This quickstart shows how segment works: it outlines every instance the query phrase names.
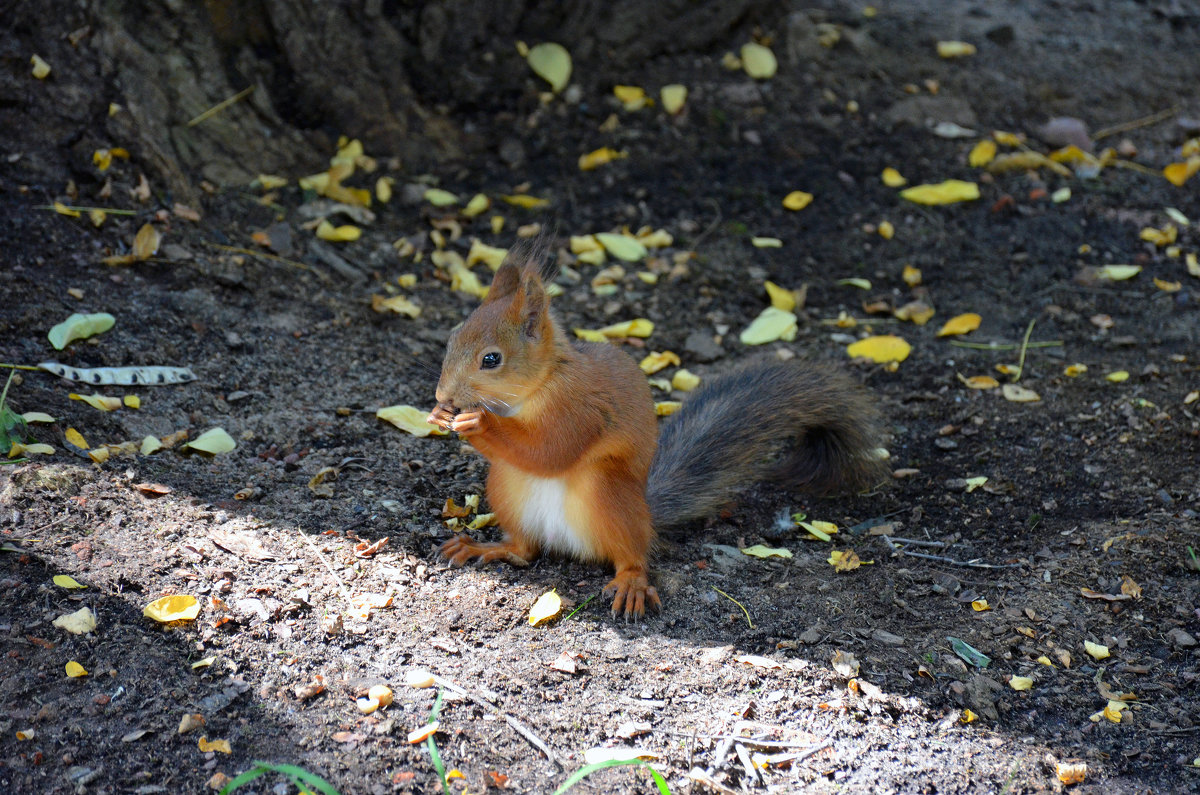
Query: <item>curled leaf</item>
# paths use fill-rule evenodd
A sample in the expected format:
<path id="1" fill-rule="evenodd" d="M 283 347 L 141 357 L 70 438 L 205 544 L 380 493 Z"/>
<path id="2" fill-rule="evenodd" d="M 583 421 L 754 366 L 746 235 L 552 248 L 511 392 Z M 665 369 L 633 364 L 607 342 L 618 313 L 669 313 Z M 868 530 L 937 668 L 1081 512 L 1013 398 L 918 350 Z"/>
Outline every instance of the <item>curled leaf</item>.
<path id="1" fill-rule="evenodd" d="M 544 593 L 538 598 L 530 610 L 528 620 L 529 626 L 538 626 L 555 618 L 561 613 L 562 605 L 561 597 L 554 591 Z"/>
<path id="2" fill-rule="evenodd" d="M 187 595 L 173 595 L 160 598 L 146 605 L 143 611 L 143 615 L 160 623 L 168 623 L 181 620 L 194 620 L 198 615 L 201 606 L 194 596 Z"/>
<path id="3" fill-rule="evenodd" d="M 104 332 L 112 328 L 115 323 L 115 317 L 107 313 L 81 314 L 76 313 L 52 328 L 48 334 L 49 341 L 56 350 L 62 350 L 71 342 L 78 339 L 85 339 Z"/>
<path id="4" fill-rule="evenodd" d="M 760 544 L 742 548 L 743 554 L 763 559 L 772 557 L 788 559 L 794 557 L 789 550 L 781 548 L 770 548 Z"/>
<path id="5" fill-rule="evenodd" d="M 536 45 L 528 50 L 526 57 L 527 62 L 534 73 L 549 83 L 553 91 L 557 93 L 561 91 L 568 85 L 572 71 L 572 62 L 570 54 L 562 45 L 552 42 L 545 42 Z"/>

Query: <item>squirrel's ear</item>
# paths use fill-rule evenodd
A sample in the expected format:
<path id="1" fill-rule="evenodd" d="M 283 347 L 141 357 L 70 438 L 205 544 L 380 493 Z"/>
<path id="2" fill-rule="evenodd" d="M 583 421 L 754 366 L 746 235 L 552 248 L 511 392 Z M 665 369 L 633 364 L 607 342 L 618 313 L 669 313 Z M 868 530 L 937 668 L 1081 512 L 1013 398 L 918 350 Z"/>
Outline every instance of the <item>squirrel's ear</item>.
<path id="1" fill-rule="evenodd" d="M 483 303 L 489 303 L 508 296 L 515 292 L 521 284 L 522 273 L 518 267 L 511 263 L 505 263 L 497 271 Z"/>
<path id="2" fill-rule="evenodd" d="M 518 312 L 522 331 L 526 337 L 535 339 L 542 336 L 547 319 L 547 305 L 548 299 L 538 271 L 535 267 L 527 267 L 520 272 L 520 290 L 523 300 L 519 301 L 520 307 L 515 305 L 519 302 L 514 301 L 514 311 Z"/>

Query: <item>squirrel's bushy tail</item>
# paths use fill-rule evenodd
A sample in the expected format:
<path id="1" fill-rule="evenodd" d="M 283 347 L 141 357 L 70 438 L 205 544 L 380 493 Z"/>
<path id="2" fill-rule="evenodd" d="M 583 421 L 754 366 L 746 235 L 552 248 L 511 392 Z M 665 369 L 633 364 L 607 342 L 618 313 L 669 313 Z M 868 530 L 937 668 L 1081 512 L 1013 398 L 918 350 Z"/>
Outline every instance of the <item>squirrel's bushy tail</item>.
<path id="1" fill-rule="evenodd" d="M 683 409 L 664 424 L 649 476 L 646 494 L 655 527 L 663 528 L 712 514 L 754 483 L 771 480 L 816 493 L 857 490 L 876 484 L 888 470 L 875 451 L 883 445 L 878 414 L 870 394 L 847 376 L 804 361 L 759 361 L 708 382 L 684 403 Z"/>

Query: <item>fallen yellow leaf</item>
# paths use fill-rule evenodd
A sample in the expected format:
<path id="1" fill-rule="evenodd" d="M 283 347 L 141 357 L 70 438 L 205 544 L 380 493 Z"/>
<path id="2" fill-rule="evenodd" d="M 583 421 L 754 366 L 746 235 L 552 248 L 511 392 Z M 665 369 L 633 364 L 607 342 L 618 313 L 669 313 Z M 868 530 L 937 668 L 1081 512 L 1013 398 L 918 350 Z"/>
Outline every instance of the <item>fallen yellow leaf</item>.
<path id="1" fill-rule="evenodd" d="M 83 677 L 88 675 L 88 671 L 79 663 L 73 660 L 67 662 L 65 665 L 65 672 L 68 677 L 73 678 Z"/>
<path id="2" fill-rule="evenodd" d="M 1088 369 L 1086 364 L 1079 363 L 1075 363 L 1064 368 L 1064 375 L 1073 378 L 1077 377 L 1082 374 L 1087 372 Z"/>
<path id="3" fill-rule="evenodd" d="M 1128 380 L 1129 376 L 1128 371 L 1120 370 L 1118 371 L 1111 372 L 1105 375 L 1105 379 L 1113 383 L 1120 383 Z"/>
<path id="4" fill-rule="evenodd" d="M 551 42 L 544 42 L 531 47 L 525 56 L 530 68 L 540 77 L 549 83 L 554 93 L 560 92 L 568 85 L 572 70 L 572 62 L 570 54 L 562 45 Z"/>
<path id="5" fill-rule="evenodd" d="M 672 377 L 670 384 L 672 388 L 680 391 L 687 392 L 692 391 L 699 386 L 700 378 L 686 369 L 678 369 Z"/>
<path id="6" fill-rule="evenodd" d="M 540 198 L 526 194 L 518 194 L 516 195 L 501 195 L 500 198 L 507 203 L 511 205 L 526 209 L 537 209 L 549 206 L 550 200 Z"/>
<path id="7" fill-rule="evenodd" d="M 789 193 L 782 201 L 783 206 L 788 210 L 797 211 L 807 207 L 813 200 L 813 195 L 803 191 L 796 190 Z"/>
<path id="8" fill-rule="evenodd" d="M 1005 399 L 1011 402 L 1036 402 L 1040 401 L 1040 395 L 1033 390 L 1021 386 L 1017 384 L 1009 384 L 1002 385 L 1002 394 Z"/>
<path id="9" fill-rule="evenodd" d="M 75 429 L 71 427 L 64 432 L 64 436 L 67 442 L 80 449 L 90 449 L 90 447 L 82 435 Z"/>
<path id="10" fill-rule="evenodd" d="M 1000 386 L 999 382 L 994 378 L 990 376 L 977 376 L 965 377 L 959 374 L 958 378 L 968 389 L 984 390 L 993 389 Z"/>
<path id="11" fill-rule="evenodd" d="M 770 548 L 760 544 L 742 548 L 743 554 L 763 559 L 774 557 L 789 559 L 793 557 L 792 553 L 789 550 L 780 548 Z"/>
<path id="12" fill-rule="evenodd" d="M 935 184 L 924 184 L 911 187 L 900 192 L 901 197 L 915 203 L 927 205 L 939 205 L 979 199 L 980 195 L 977 183 L 951 179 Z"/>
<path id="13" fill-rule="evenodd" d="M 660 401 L 655 403 L 655 412 L 656 416 L 663 417 L 672 415 L 682 408 L 682 402 L 678 401 Z"/>
<path id="14" fill-rule="evenodd" d="M 656 351 L 649 354 L 640 361 L 639 366 L 645 374 L 650 375 L 664 369 L 669 366 L 677 366 L 682 363 L 678 355 L 670 351 L 657 352 Z"/>
<path id="15" fill-rule="evenodd" d="M 982 612 L 992 610 L 986 599 L 979 599 L 971 602 L 972 609 L 978 612 Z"/>
<path id="16" fill-rule="evenodd" d="M 748 345 L 758 345 L 776 341 L 782 339 L 788 341 L 794 339 L 797 332 L 797 316 L 792 312 L 779 309 L 772 305 L 764 309 L 748 327 L 740 333 L 739 339 L 742 343 Z"/>
<path id="17" fill-rule="evenodd" d="M 407 296 L 397 295 L 386 298 L 380 295 L 376 294 L 371 296 L 371 307 L 373 311 L 383 314 L 389 312 L 405 315 L 411 318 L 418 318 L 421 313 L 421 308 L 415 304 Z"/>
<path id="18" fill-rule="evenodd" d="M 626 85 L 614 85 L 613 90 L 613 94 L 622 104 L 626 111 L 635 111 L 647 106 L 650 102 L 644 89 L 638 86 Z"/>
<path id="19" fill-rule="evenodd" d="M 361 228 L 353 225 L 342 225 L 334 227 L 332 223 L 327 220 L 322 220 L 316 229 L 316 236 L 321 239 L 332 242 L 349 242 L 359 239 L 362 233 Z"/>
<path id="20" fill-rule="evenodd" d="M 45 79 L 51 72 L 51 66 L 42 58 L 39 55 L 35 54 L 30 57 L 30 62 L 32 66 L 32 75 L 39 80 Z"/>
<path id="21" fill-rule="evenodd" d="M 751 78 L 764 80 L 773 77 L 777 70 L 777 61 L 773 53 L 769 48 L 755 42 L 750 42 L 743 45 L 740 51 L 742 67 Z"/>
<path id="22" fill-rule="evenodd" d="M 1085 641 L 1084 646 L 1086 653 L 1098 661 L 1108 658 L 1111 655 L 1108 647 L 1089 641 Z"/>
<path id="23" fill-rule="evenodd" d="M 1035 681 L 1031 677 L 1017 676 L 1015 675 L 1009 678 L 1009 684 L 1012 689 L 1018 691 L 1031 690 Z"/>
<path id="24" fill-rule="evenodd" d="M 968 161 L 970 166 L 975 167 L 980 167 L 985 166 L 994 159 L 997 151 L 997 146 L 994 141 L 985 139 L 978 142 L 972 149 L 969 154 Z"/>
<path id="25" fill-rule="evenodd" d="M 83 395 L 75 393 L 69 393 L 68 397 L 72 400 L 76 400 L 84 402 L 96 409 L 106 412 L 114 411 L 122 407 L 123 404 L 120 398 L 104 396 L 99 394 Z"/>
<path id="26" fill-rule="evenodd" d="M 663 86 L 660 90 L 660 98 L 663 107 L 666 112 L 672 115 L 678 114 L 683 108 L 686 102 L 688 90 L 685 86 L 678 84 L 671 84 Z"/>
<path id="27" fill-rule="evenodd" d="M 236 449 L 236 443 L 225 429 L 217 427 L 207 431 L 181 447 L 181 450 L 193 450 L 212 455 L 227 453 Z"/>
<path id="28" fill-rule="evenodd" d="M 73 634 L 85 634 L 93 630 L 97 624 L 97 620 L 95 614 L 90 608 L 84 607 L 72 613 L 60 616 L 52 622 L 53 626 L 57 627 Z"/>
<path id="29" fill-rule="evenodd" d="M 949 40 L 951 41 L 937 41 L 937 52 L 939 56 L 945 59 L 949 59 L 963 57 L 972 55 L 976 53 L 976 47 L 972 44 L 966 42 Z"/>
<path id="30" fill-rule="evenodd" d="M 881 180 L 886 186 L 895 188 L 904 186 L 909 181 L 899 173 L 895 168 L 887 167 L 881 172 Z"/>
<path id="31" fill-rule="evenodd" d="M 622 159 L 628 156 L 626 152 L 618 151 L 608 147 L 603 147 L 588 153 L 580 156 L 578 163 L 580 170 L 585 171 L 593 170 L 603 165 L 618 159 Z"/>
<path id="32" fill-rule="evenodd" d="M 167 623 L 182 620 L 194 620 L 198 615 L 201 606 L 194 596 L 187 595 L 173 595 L 160 598 L 147 605 L 143 611 L 143 615 L 161 623 Z"/>
<path id="33" fill-rule="evenodd" d="M 561 613 L 562 601 L 558 594 L 552 590 L 541 595 L 530 609 L 528 620 L 529 626 L 538 626 L 555 618 Z"/>
<path id="34" fill-rule="evenodd" d="M 200 751 L 205 753 L 212 752 L 218 752 L 226 754 L 231 754 L 231 747 L 229 741 L 222 739 L 209 741 L 204 735 L 198 739 L 198 746 Z"/>
<path id="35" fill-rule="evenodd" d="M 795 293 L 767 280 L 764 285 L 769 297 L 771 305 L 780 310 L 787 312 L 793 311 L 796 307 L 796 297 Z"/>
<path id="36" fill-rule="evenodd" d="M 853 358 L 867 358 L 876 363 L 901 362 L 907 358 L 911 351 L 911 345 L 903 338 L 893 335 L 880 335 L 867 337 L 849 345 L 846 352 Z"/>
<path id="37" fill-rule="evenodd" d="M 429 412 L 407 405 L 397 405 L 378 409 L 376 417 L 390 423 L 398 428 L 418 437 L 425 437 L 431 435 L 446 435 L 450 432 L 425 421 Z"/>
<path id="38" fill-rule="evenodd" d="M 1142 270 L 1142 266 L 1132 265 L 1106 265 L 1096 269 L 1096 276 L 1101 279 L 1116 281 L 1129 279 L 1139 274 Z"/>
<path id="39" fill-rule="evenodd" d="M 469 267 L 480 262 L 484 263 L 493 271 L 498 270 L 503 263 L 508 254 L 508 249 L 490 246 L 484 243 L 477 238 L 472 238 L 472 244 L 466 258 L 466 266 Z"/>
<path id="40" fill-rule="evenodd" d="M 60 587 L 68 589 L 82 589 L 87 587 L 68 575 L 64 575 L 60 574 L 53 577 L 52 580 L 54 584 Z"/>
<path id="41" fill-rule="evenodd" d="M 937 337 L 966 334 L 978 328 L 981 322 L 981 316 L 975 313 L 965 313 L 954 317 L 947 321 L 937 333 Z"/>

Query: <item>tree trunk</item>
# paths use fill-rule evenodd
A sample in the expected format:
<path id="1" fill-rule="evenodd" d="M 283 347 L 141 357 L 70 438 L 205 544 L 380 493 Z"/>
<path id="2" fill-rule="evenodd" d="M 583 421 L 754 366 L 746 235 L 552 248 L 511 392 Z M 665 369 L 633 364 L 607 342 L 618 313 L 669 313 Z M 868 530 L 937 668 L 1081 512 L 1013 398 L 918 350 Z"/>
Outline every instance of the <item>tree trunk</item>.
<path id="1" fill-rule="evenodd" d="M 194 199 L 200 178 L 221 185 L 243 184 L 257 174 L 321 170 L 339 134 L 359 137 L 372 151 L 400 157 L 407 167 L 419 170 L 462 155 L 471 144 L 457 120 L 465 109 L 496 105 L 519 96 L 537 81 L 516 54 L 515 42 L 553 40 L 569 48 L 575 63 L 575 81 L 588 88 L 629 67 L 631 79 L 645 60 L 664 54 L 709 50 L 733 38 L 732 30 L 770 12 L 767 0 L 668 0 L 649 6 L 636 0 L 435 0 L 418 4 L 389 0 L 167 0 L 91 0 L 82 6 L 63 0 L 37 4 L 17 1 L 2 15 L 14 20 L 9 34 L 0 34 L 0 52 L 19 61 L 73 30 L 69 60 L 55 76 L 76 83 L 74 93 L 61 85 L 54 105 L 78 127 L 83 115 L 91 120 L 87 130 L 66 143 L 90 160 L 90 146 L 124 146 L 180 200 Z M 0 120 L 36 126 L 41 115 L 21 99 L 6 106 L 8 90 L 26 97 L 28 71 L 0 77 Z M 197 115 L 244 91 L 243 97 L 197 123 Z M 110 117 L 109 102 L 123 106 Z"/>

